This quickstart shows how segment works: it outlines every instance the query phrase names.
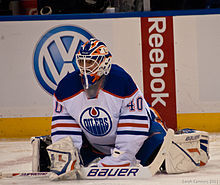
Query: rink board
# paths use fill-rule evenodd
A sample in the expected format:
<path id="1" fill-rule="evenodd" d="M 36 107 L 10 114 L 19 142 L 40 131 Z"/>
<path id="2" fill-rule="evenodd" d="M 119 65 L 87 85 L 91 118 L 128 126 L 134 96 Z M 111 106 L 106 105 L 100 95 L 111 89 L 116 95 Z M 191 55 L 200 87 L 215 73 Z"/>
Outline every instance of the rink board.
<path id="1" fill-rule="evenodd" d="M 45 49 L 46 45 L 55 48 L 49 42 L 53 35 L 62 37 L 64 32 L 72 36 L 74 31 L 83 41 L 94 36 L 104 41 L 113 55 L 113 63 L 117 63 L 128 71 L 144 93 L 145 97 L 162 115 L 166 123 L 170 127 L 179 129 L 188 127 L 211 132 L 220 132 L 220 127 L 218 123 L 220 118 L 220 85 L 218 81 L 220 77 L 218 70 L 220 66 L 219 61 L 220 19 L 218 10 L 212 11 L 181 11 L 180 15 L 176 12 L 155 12 L 112 14 L 95 14 L 48 16 L 29 16 L 1 17 L 0 22 L 1 39 L 0 52 L 2 59 L 0 73 L 1 94 L 0 99 L 1 104 L 0 109 L 1 116 L 0 121 L 0 137 L 27 137 L 35 135 L 44 135 L 50 133 L 50 125 L 52 106 L 51 92 L 55 89 L 56 85 L 66 72 L 75 70 L 74 55 L 69 54 L 67 49 L 63 56 L 64 66 L 56 65 L 57 73 L 49 72 L 50 65 L 46 65 L 42 58 L 38 67 L 35 59 L 42 55 L 41 48 Z M 160 20 L 162 17 L 166 21 L 164 25 L 159 22 L 158 29 L 153 28 L 155 18 Z M 66 49 L 71 46 L 71 40 L 65 37 Z M 158 54 L 164 53 L 164 60 L 160 61 Z M 42 68 L 47 68 L 47 73 L 42 74 Z M 156 71 L 152 71 L 155 64 L 159 66 Z"/>

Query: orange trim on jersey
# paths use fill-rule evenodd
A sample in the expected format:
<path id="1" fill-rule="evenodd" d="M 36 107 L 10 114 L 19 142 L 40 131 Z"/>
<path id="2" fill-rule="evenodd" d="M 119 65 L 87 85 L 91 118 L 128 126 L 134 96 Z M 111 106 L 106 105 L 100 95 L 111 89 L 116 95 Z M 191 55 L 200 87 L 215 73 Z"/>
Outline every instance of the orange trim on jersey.
<path id="1" fill-rule="evenodd" d="M 153 107 L 148 107 L 151 109 L 155 112 L 159 119 L 162 120 L 161 116 L 159 114 Z"/>
<path id="2" fill-rule="evenodd" d="M 119 165 L 109 165 L 102 163 L 100 163 L 104 166 L 102 167 L 126 167 L 130 166 L 130 163 Z"/>
<path id="3" fill-rule="evenodd" d="M 79 128 L 81 127 L 77 124 L 73 124 L 61 123 L 57 123 L 59 124 L 52 125 L 51 128 L 53 129 L 59 127 L 70 127 Z"/>
<path id="4" fill-rule="evenodd" d="M 134 95 L 138 90 L 138 87 L 131 95 L 127 96 L 120 96 L 112 93 L 102 88 L 103 91 L 113 96 L 124 99 L 127 98 L 128 98 Z"/>
<path id="5" fill-rule="evenodd" d="M 165 128 L 165 125 L 164 125 L 161 117 L 157 111 L 152 107 L 148 107 L 151 109 L 152 109 L 157 116 L 158 118 L 155 120 L 159 123 Z"/>
<path id="6" fill-rule="evenodd" d="M 148 124 L 144 124 L 130 123 L 120 123 L 119 122 L 118 127 L 135 127 L 144 128 L 148 128 Z"/>
<path id="7" fill-rule="evenodd" d="M 66 100 L 70 99 L 76 96 L 85 90 L 83 89 L 73 95 L 69 97 L 65 98 L 61 100 L 57 100 L 59 99 L 55 96 L 55 93 L 54 96 L 58 102 L 62 102 Z"/>
<path id="8" fill-rule="evenodd" d="M 192 152 L 197 152 L 199 155 L 200 153 L 198 149 L 199 148 L 190 148 L 192 149 L 187 149 L 189 152 L 194 153 Z"/>

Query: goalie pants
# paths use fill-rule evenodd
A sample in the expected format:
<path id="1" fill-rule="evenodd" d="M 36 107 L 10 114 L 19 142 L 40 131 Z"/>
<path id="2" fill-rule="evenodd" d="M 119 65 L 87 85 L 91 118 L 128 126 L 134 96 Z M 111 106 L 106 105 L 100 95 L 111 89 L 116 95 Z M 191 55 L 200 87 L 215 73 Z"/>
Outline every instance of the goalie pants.
<path id="1" fill-rule="evenodd" d="M 166 134 L 166 132 L 164 128 L 160 123 L 156 122 L 152 122 L 151 125 L 148 139 L 146 140 L 145 141 L 140 149 L 136 155 L 136 157 L 139 161 L 140 159 L 140 163 L 142 166 L 146 166 L 150 164 L 153 160 L 157 154 L 157 152 L 158 152 Z M 89 142 L 83 134 L 82 140 L 83 138 L 83 144 L 81 148 L 80 152 L 84 166 L 88 166 L 88 164 L 98 157 L 103 158 L 107 155 L 103 153 L 94 148 Z"/>

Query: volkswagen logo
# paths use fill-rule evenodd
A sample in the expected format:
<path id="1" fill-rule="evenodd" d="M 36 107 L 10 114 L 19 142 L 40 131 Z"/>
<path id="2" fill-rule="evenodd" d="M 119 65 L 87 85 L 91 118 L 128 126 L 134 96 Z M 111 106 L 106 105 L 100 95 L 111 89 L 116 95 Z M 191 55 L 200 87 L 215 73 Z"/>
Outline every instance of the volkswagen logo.
<path id="1" fill-rule="evenodd" d="M 75 71 L 77 67 L 75 59 L 75 55 L 79 50 L 81 45 L 94 36 L 86 30 L 76 26 L 61 26 L 53 29 L 49 31 L 44 35 L 42 37 L 38 43 L 34 52 L 34 71 L 38 81 L 43 88 L 52 96 L 59 82 L 67 73 Z"/>

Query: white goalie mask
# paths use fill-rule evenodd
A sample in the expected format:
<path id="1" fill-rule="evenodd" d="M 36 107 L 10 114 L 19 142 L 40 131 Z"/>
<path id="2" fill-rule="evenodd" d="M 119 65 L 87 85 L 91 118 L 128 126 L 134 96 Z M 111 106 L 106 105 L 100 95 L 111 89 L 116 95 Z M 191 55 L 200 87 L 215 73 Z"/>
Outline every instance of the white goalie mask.
<path id="1" fill-rule="evenodd" d="M 107 75 L 109 72 L 111 68 L 111 60 L 112 56 L 111 54 L 104 43 L 94 38 L 92 38 L 87 42 L 83 45 L 81 47 L 77 55 L 76 56 L 76 62 L 79 69 L 82 77 L 83 79 L 83 83 L 86 89 L 87 89 L 98 81 L 102 75 Z"/>

